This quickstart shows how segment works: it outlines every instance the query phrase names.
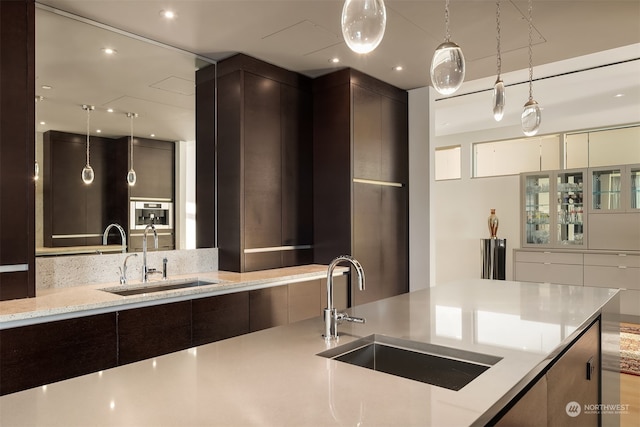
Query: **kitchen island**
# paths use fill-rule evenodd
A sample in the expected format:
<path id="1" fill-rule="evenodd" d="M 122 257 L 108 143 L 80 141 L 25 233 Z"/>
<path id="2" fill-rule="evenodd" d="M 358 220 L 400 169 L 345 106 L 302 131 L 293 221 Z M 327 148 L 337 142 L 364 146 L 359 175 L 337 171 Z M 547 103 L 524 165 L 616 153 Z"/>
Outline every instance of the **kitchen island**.
<path id="1" fill-rule="evenodd" d="M 255 425 L 284 426 L 377 425 L 463 426 L 487 424 L 553 364 L 569 345 L 598 319 L 603 333 L 609 336 L 602 343 L 602 402 L 617 403 L 615 377 L 606 375 L 607 366 L 615 364 L 616 313 L 619 306 L 618 291 L 610 289 L 482 280 L 478 279 L 438 286 L 355 307 L 349 310 L 352 315 L 366 318 L 366 324 L 342 323 L 338 328 L 341 338 L 336 342 L 327 342 L 322 338 L 323 320 L 319 317 L 244 335 L 44 386 L 0 397 L 0 424 L 10 426 L 58 425 L 63 426 L 159 426 Z M 317 355 L 322 352 L 372 334 L 376 334 L 493 356 L 497 361 L 475 379 L 457 391 L 362 368 Z"/>

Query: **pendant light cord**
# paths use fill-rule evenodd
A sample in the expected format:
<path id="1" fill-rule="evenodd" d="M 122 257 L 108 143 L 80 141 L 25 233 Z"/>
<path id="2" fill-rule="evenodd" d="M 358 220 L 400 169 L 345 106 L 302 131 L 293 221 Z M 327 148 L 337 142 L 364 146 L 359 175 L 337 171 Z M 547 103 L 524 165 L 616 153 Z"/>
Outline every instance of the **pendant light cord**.
<path id="1" fill-rule="evenodd" d="M 90 135 L 89 137 L 90 131 L 90 113 L 91 109 L 92 108 L 88 107 L 86 108 L 87 112 L 87 128 L 86 149 L 86 166 L 90 166 L 90 157 L 89 159 L 90 153 Z"/>
<path id="2" fill-rule="evenodd" d="M 133 169 L 133 120 L 135 116 L 135 114 L 133 113 L 129 113 L 130 119 L 130 165 L 130 169 Z"/>
<path id="3" fill-rule="evenodd" d="M 449 19 L 449 0 L 446 0 L 445 5 L 445 41 L 448 42 L 450 41 Z"/>
<path id="4" fill-rule="evenodd" d="M 529 101 L 533 100 L 533 73 L 532 52 L 532 27 L 533 29 L 532 20 L 532 0 L 528 0 L 528 10 L 529 32 Z"/>
<path id="5" fill-rule="evenodd" d="M 497 0 L 496 5 L 496 14 L 497 36 L 497 74 L 499 80 L 501 73 L 501 37 L 500 14 L 500 0 Z"/>

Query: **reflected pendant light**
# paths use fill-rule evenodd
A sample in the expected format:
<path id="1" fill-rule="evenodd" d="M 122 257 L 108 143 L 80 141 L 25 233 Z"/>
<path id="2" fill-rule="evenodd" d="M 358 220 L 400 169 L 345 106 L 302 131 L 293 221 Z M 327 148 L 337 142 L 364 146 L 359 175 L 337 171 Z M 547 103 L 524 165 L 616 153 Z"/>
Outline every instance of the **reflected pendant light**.
<path id="1" fill-rule="evenodd" d="M 529 97 L 523 108 L 521 119 L 522 129 L 525 136 L 533 136 L 537 134 L 541 121 L 541 110 L 537 102 L 533 98 L 533 76 L 532 53 L 532 0 L 529 0 L 528 7 L 529 35 Z"/>
<path id="2" fill-rule="evenodd" d="M 40 180 L 39 179 L 40 169 L 39 164 L 37 158 L 37 127 L 38 122 L 37 115 L 37 108 L 38 102 L 43 100 L 45 98 L 41 96 L 36 96 L 35 99 L 35 124 L 36 126 L 34 126 L 35 130 L 35 135 L 34 142 L 36 146 L 36 151 L 34 157 L 35 157 L 34 170 L 34 174 L 33 179 L 36 181 Z"/>
<path id="3" fill-rule="evenodd" d="M 371 52 L 379 45 L 383 38 L 386 26 L 386 9 L 383 0 L 345 0 L 342 12 L 341 21 L 342 33 L 346 43 L 352 51 L 361 54 L 365 54 Z"/>
<path id="4" fill-rule="evenodd" d="M 91 184 L 93 181 L 95 176 L 94 171 L 90 164 L 89 154 L 90 152 L 90 112 L 96 108 L 94 106 L 86 105 L 81 106 L 87 113 L 87 125 L 86 148 L 86 164 L 82 171 L 82 181 L 86 184 Z"/>
<path id="5" fill-rule="evenodd" d="M 134 186 L 136 182 L 137 178 L 136 173 L 133 167 L 133 138 L 134 140 L 133 133 L 133 119 L 138 116 L 136 113 L 127 113 L 127 115 L 130 119 L 130 145 L 129 149 L 130 153 L 130 169 L 127 174 L 127 182 L 129 186 Z"/>
<path id="6" fill-rule="evenodd" d="M 449 22 L 449 0 L 446 0 L 445 9 L 445 28 L 446 32 L 445 41 L 436 48 L 431 62 L 430 73 L 433 86 L 441 95 L 450 95 L 456 92 L 463 83 L 465 75 L 465 62 L 462 50 L 456 43 L 450 41 Z"/>
<path id="7" fill-rule="evenodd" d="M 493 97 L 493 113 L 495 121 L 501 121 L 504 115 L 504 110 L 506 98 L 505 87 L 501 77 L 501 48 L 500 44 L 501 40 L 500 15 L 500 0 L 497 0 L 496 5 L 496 14 L 497 36 L 497 78 L 494 86 Z"/>

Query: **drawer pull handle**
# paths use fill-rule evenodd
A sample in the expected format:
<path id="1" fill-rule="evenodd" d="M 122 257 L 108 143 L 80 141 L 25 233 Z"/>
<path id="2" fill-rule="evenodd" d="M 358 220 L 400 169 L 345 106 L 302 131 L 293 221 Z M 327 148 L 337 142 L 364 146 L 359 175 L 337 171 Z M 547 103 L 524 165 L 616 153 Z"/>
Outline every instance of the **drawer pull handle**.
<path id="1" fill-rule="evenodd" d="M 593 363 L 593 357 L 589 359 L 586 364 L 586 379 L 590 381 L 595 370 L 595 367 Z"/>
<path id="2" fill-rule="evenodd" d="M 628 254 L 619 253 L 618 256 L 622 257 L 626 257 L 627 255 Z"/>
<path id="3" fill-rule="evenodd" d="M 626 266 L 620 266 L 619 264 L 618 268 L 621 269 L 625 269 L 628 267 Z"/>
<path id="4" fill-rule="evenodd" d="M 551 262 L 544 262 L 544 265 L 551 265 Z"/>

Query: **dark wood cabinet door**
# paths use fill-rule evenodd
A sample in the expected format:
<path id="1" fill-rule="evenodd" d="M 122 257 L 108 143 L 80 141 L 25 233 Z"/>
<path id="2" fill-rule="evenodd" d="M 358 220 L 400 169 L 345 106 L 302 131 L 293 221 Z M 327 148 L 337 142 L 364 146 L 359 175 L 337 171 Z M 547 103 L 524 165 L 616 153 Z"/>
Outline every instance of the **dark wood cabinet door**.
<path id="1" fill-rule="evenodd" d="M 282 224 L 282 174 L 280 118 L 280 84 L 272 80 L 244 72 L 244 165 L 244 247 L 249 249 L 281 246 Z"/>
<path id="2" fill-rule="evenodd" d="M 117 366 L 117 350 L 116 313 L 109 313 L 92 316 L 8 329 L 0 331 L 0 395 L 38 386 Z"/>
<path id="3" fill-rule="evenodd" d="M 407 192 L 406 188 L 372 184 L 354 183 L 354 214 L 355 220 L 353 226 L 354 239 L 353 254 L 362 264 L 366 275 L 366 289 L 363 293 L 353 288 L 351 294 L 353 304 L 357 305 L 400 294 L 408 291 L 408 215 Z"/>
<path id="4" fill-rule="evenodd" d="M 289 323 L 320 316 L 322 315 L 321 298 L 321 280 L 315 280 L 290 284 L 287 286 L 288 290 L 288 319 Z"/>
<path id="5" fill-rule="evenodd" d="M 175 146 L 174 142 L 151 140 L 140 138 L 134 138 L 133 164 L 137 177 L 137 182 L 130 190 L 130 197 L 136 197 L 174 200 L 174 192 Z"/>
<path id="6" fill-rule="evenodd" d="M 353 178 L 375 180 L 382 180 L 381 121 L 381 96 L 368 89 L 353 84 L 351 85 L 352 95 L 352 112 L 353 128 L 352 132 L 353 150 Z"/>
<path id="7" fill-rule="evenodd" d="M 249 292 L 244 291 L 230 294 L 197 299 L 192 301 L 193 330 L 193 345 L 196 346 L 244 334 L 249 332 Z"/>
<path id="8" fill-rule="evenodd" d="M 380 96 L 381 116 L 380 124 L 381 134 L 381 142 L 380 151 L 381 167 L 380 180 L 383 181 L 407 184 L 409 179 L 408 174 L 408 103 L 399 101 L 385 96 Z"/>
<path id="9" fill-rule="evenodd" d="M 118 363 L 121 365 L 169 353 L 188 348 L 192 345 L 191 301 L 187 301 L 122 311 L 118 312 L 118 348 L 119 354 Z"/>
<path id="10" fill-rule="evenodd" d="M 249 308 L 250 332 L 277 326 L 283 325 L 288 323 L 288 293 L 286 285 L 267 288 L 249 291 Z"/>

